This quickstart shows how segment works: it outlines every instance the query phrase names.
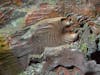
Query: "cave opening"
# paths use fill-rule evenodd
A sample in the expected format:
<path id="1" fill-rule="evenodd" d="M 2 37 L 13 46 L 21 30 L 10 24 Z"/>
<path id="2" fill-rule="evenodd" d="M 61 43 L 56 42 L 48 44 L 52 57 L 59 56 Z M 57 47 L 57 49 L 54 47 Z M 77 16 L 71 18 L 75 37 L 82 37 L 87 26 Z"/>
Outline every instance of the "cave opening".
<path id="1" fill-rule="evenodd" d="M 100 51 L 95 51 L 95 52 L 91 54 L 91 59 L 96 61 L 97 64 L 100 64 Z"/>

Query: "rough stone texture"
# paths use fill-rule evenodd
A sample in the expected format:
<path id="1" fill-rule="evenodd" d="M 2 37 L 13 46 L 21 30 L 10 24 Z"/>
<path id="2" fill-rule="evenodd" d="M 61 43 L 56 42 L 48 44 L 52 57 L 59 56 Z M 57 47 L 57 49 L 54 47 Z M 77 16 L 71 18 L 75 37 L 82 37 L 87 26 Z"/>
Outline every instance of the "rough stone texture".
<path id="1" fill-rule="evenodd" d="M 39 22 L 35 25 L 32 25 L 30 29 L 29 28 L 28 32 L 23 35 L 24 37 L 24 38 L 29 36 L 27 35 L 32 35 L 31 39 L 29 38 L 25 41 L 29 41 L 27 42 L 23 45 L 17 46 L 13 48 L 13 52 L 16 56 L 20 58 L 21 56 L 23 60 L 28 61 L 28 59 L 26 58 L 30 55 L 28 54 L 41 54 L 44 50 L 45 47 L 52 47 L 56 46 L 63 45 L 67 42 L 67 43 L 70 42 L 74 41 L 76 39 L 77 35 L 78 34 L 73 32 L 71 33 L 64 32 L 63 34 L 63 30 L 65 26 L 62 22 L 64 22 L 60 20 L 64 18 L 59 17 L 57 18 L 46 19 L 44 20 Z M 25 66 L 23 67 L 26 67 L 24 64 L 28 65 L 28 63 L 21 63 Z M 23 55 L 27 56 L 27 57 L 23 57 L 25 56 Z M 29 33 L 30 32 L 32 33 Z"/>
<path id="2" fill-rule="evenodd" d="M 59 66 L 64 67 L 62 68 L 66 67 L 67 68 L 71 66 L 75 66 L 75 67 L 79 68 L 80 72 L 79 75 L 85 75 L 83 74 L 88 75 L 99 75 L 100 73 L 100 64 L 98 64 L 93 60 L 86 61 L 86 59 L 85 59 L 83 54 L 82 53 L 77 51 L 73 51 L 72 49 L 69 49 L 65 46 L 60 46 L 56 47 L 47 47 L 44 52 L 43 54 L 44 56 L 43 55 L 45 63 L 43 64 L 43 68 L 41 74 L 42 75 L 49 75 L 47 74 L 51 71 L 53 71 L 58 67 L 59 69 Z M 63 71 L 66 73 L 65 71 L 67 70 L 67 69 Z M 57 71 L 59 72 L 62 70 Z"/>
<path id="3" fill-rule="evenodd" d="M 63 23 L 63 21 L 61 21 L 62 17 L 61 20 L 58 16 L 58 18 L 45 19 L 45 20 L 39 22 L 39 24 L 37 24 L 37 29 L 35 35 L 33 32 L 33 36 L 31 40 L 30 39 L 31 43 L 31 44 L 34 49 L 33 53 L 36 53 L 38 50 L 38 53 L 44 52 L 41 50 L 44 50 L 44 47 L 52 47 L 62 45 L 66 43 L 67 42 L 75 41 L 73 40 L 77 37 L 77 33 L 66 33 L 68 32 L 63 33 L 63 30 L 65 26 Z M 32 29 L 32 26 L 31 29 L 28 31 L 34 31 L 35 33 L 34 28 L 34 24 Z M 26 35 L 28 33 L 27 31 Z"/>
<path id="4" fill-rule="evenodd" d="M 35 10 L 28 13 L 25 18 L 27 18 L 25 20 L 26 26 L 29 25 L 35 24 L 37 22 L 41 20 L 49 18 L 60 17 L 62 15 L 58 14 L 58 13 L 54 7 L 54 6 L 47 4 L 49 3 L 43 3 L 45 4 L 41 3 L 39 8 Z"/>
<path id="5" fill-rule="evenodd" d="M 59 5 L 59 10 L 62 10 L 58 12 L 62 13 L 63 16 L 67 14 L 66 13 L 74 12 L 75 13 L 86 15 L 91 17 L 95 17 L 98 13 L 99 14 L 100 11 L 99 8 L 100 7 L 99 4 L 100 1 L 98 0 L 93 1 L 95 0 L 75 0 L 77 1 L 73 0 L 62 0 L 64 1 L 59 0 L 57 4 Z M 81 11 L 82 11 L 82 12 L 81 13 Z"/>
<path id="6" fill-rule="evenodd" d="M 60 65 L 66 67 L 75 66 L 79 68 L 84 74 L 86 69 L 85 66 L 86 66 L 85 63 L 86 62 L 84 57 L 83 54 L 77 51 L 72 51 L 72 49 L 67 49 L 67 48 L 63 46 L 61 47 L 57 47 L 59 48 L 55 47 L 55 48 L 50 47 L 44 51 L 44 56 L 45 62 L 42 70 L 42 74 L 40 75 L 46 75 L 44 74 L 52 70 L 56 67 Z M 48 54 L 49 53 L 51 54 Z"/>

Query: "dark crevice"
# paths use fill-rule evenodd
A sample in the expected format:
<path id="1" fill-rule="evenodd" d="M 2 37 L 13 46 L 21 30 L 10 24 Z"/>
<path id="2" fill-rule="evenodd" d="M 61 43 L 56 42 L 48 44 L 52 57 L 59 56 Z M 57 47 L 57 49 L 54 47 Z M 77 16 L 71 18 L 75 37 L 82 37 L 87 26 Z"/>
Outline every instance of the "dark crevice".
<path id="1" fill-rule="evenodd" d="M 98 47 L 98 43 L 100 42 L 98 37 L 95 41 L 96 42 L 97 50 L 97 52 L 99 48 Z"/>
<path id="2" fill-rule="evenodd" d="M 50 71 L 53 71 L 58 68 L 61 67 L 65 68 L 71 70 L 69 69 L 74 69 L 75 66 L 71 65 L 73 66 L 67 66 L 67 67 L 60 65 L 57 66 Z"/>
<path id="3" fill-rule="evenodd" d="M 100 64 L 100 51 L 97 51 L 91 54 L 91 59 L 96 61 L 97 64 Z"/>
<path id="4" fill-rule="evenodd" d="M 84 75 L 95 75 L 95 73 L 93 72 L 88 72 Z"/>
<path id="5" fill-rule="evenodd" d="M 33 59 L 30 59 L 29 65 L 34 64 L 40 63 L 40 60 L 37 58 Z"/>

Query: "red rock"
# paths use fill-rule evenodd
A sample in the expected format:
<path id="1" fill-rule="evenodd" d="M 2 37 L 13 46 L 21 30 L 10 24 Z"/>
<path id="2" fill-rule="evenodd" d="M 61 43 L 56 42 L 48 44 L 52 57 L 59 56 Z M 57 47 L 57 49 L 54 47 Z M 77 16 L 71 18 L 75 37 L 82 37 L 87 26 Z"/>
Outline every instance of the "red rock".
<path id="1" fill-rule="evenodd" d="M 44 5 L 41 4 L 39 10 L 35 10 L 27 14 L 26 17 L 25 22 L 26 26 L 29 25 L 33 24 L 41 20 L 49 18 L 59 17 L 61 15 L 57 14 L 59 13 L 54 10 L 56 9 L 52 9 L 50 6 L 46 5 L 48 4 Z"/>
<path id="2" fill-rule="evenodd" d="M 42 8 L 47 8 L 49 4 L 47 3 L 41 3 L 40 6 Z"/>
<path id="3" fill-rule="evenodd" d="M 60 75 L 61 72 L 65 74 L 62 75 L 70 75 L 70 73 L 67 68 L 62 67 L 58 67 L 56 70 L 56 75 Z"/>

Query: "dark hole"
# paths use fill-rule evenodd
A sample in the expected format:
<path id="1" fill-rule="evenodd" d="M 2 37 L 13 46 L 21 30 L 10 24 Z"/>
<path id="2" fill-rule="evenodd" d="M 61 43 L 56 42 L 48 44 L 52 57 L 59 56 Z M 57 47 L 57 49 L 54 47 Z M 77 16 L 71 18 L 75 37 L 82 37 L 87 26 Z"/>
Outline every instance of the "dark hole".
<path id="1" fill-rule="evenodd" d="M 59 65 L 54 68 L 50 70 L 52 71 L 60 67 L 63 67 L 67 69 L 74 69 L 75 66 L 71 65 L 73 66 L 66 66 L 68 67 L 60 65 Z"/>
<path id="2" fill-rule="evenodd" d="M 1 47 L 5 47 L 5 45 L 1 45 Z"/>
<path id="3" fill-rule="evenodd" d="M 93 32 L 90 28 L 90 32 L 92 35 Z"/>
<path id="4" fill-rule="evenodd" d="M 97 64 L 100 64 L 100 51 L 97 51 L 91 54 L 91 59 L 96 61 Z"/>
<path id="5" fill-rule="evenodd" d="M 85 25 L 82 23 L 80 23 L 80 27 L 83 27 Z"/>
<path id="6" fill-rule="evenodd" d="M 61 19 L 61 22 L 65 20 L 66 20 L 66 18 L 62 18 L 64 19 Z"/>
<path id="7" fill-rule="evenodd" d="M 84 75 L 94 75 L 94 72 L 88 72 Z"/>
<path id="8" fill-rule="evenodd" d="M 33 59 L 30 59 L 29 65 L 34 64 L 40 63 L 39 59 L 37 58 Z"/>
<path id="9" fill-rule="evenodd" d="M 98 47 L 99 39 L 98 37 L 95 41 L 97 46 L 97 49 L 100 49 Z"/>
<path id="10" fill-rule="evenodd" d="M 74 69 L 75 66 L 68 66 L 70 67 L 65 67 L 68 69 Z"/>
<path id="11" fill-rule="evenodd" d="M 69 19 L 70 22 L 72 19 Z"/>

